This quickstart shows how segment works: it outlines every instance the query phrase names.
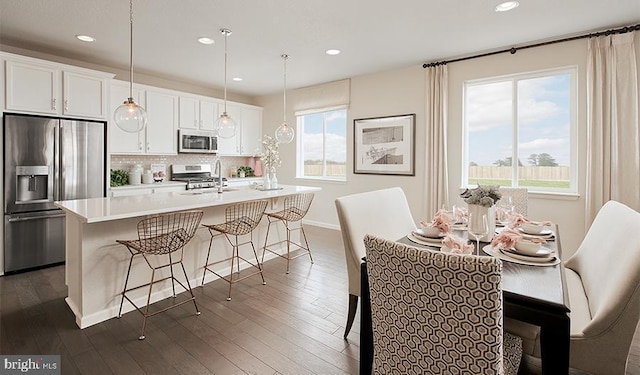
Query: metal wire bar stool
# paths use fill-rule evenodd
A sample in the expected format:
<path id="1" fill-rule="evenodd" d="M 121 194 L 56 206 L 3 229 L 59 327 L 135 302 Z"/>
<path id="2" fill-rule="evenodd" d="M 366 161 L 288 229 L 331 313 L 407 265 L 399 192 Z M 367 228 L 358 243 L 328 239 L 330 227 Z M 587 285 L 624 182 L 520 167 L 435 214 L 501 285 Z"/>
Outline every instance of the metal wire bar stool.
<path id="1" fill-rule="evenodd" d="M 308 254 L 312 264 L 314 263 L 301 220 L 305 217 L 314 197 L 314 193 L 304 193 L 286 197 L 284 201 L 284 207 L 281 211 L 265 213 L 269 222 L 265 239 L 265 244 L 263 248 L 262 263 L 264 262 L 264 257 L 266 250 L 287 260 L 286 274 L 289 274 L 289 264 L 290 260 Z M 268 245 L 268 240 L 271 223 L 283 222 L 286 232 L 286 239 Z M 291 241 L 291 232 L 295 230 L 300 230 L 304 244 Z M 286 243 L 287 254 L 283 255 L 269 248 L 282 243 Z M 297 246 L 300 249 L 305 251 L 292 257 L 291 255 L 291 245 Z M 290 223 L 301 221 L 300 224 L 297 228 L 291 228 Z"/>
<path id="2" fill-rule="evenodd" d="M 211 236 L 209 247 L 205 263 L 202 281 L 202 285 L 204 285 L 207 270 L 229 283 L 229 287 L 227 301 L 231 301 L 231 288 L 233 283 L 240 281 L 257 274 L 261 276 L 263 285 L 266 285 L 262 268 L 259 262 L 253 240 L 253 230 L 257 227 L 268 204 L 266 199 L 235 204 L 226 208 L 225 213 L 225 223 L 210 225 L 202 224 L 209 229 Z M 232 253 L 231 257 L 215 262 L 209 263 L 209 261 L 213 239 L 223 233 L 227 240 L 232 247 Z M 255 264 L 239 255 L 239 247 L 247 244 L 251 245 L 255 259 Z M 230 272 L 228 277 L 221 275 L 214 270 L 211 266 L 231 260 Z M 258 270 L 248 275 L 239 276 L 240 270 L 240 259 Z M 250 240 L 239 243 L 239 236 L 250 234 Z M 234 264 L 236 265 L 237 271 L 237 279 L 233 277 Z"/>
<path id="3" fill-rule="evenodd" d="M 138 340 L 145 339 L 146 318 L 183 304 L 192 301 L 196 310 L 196 315 L 200 315 L 183 262 L 184 256 L 184 246 L 193 238 L 203 216 L 203 211 L 198 210 L 150 216 L 139 221 L 137 225 L 138 240 L 117 240 L 116 242 L 126 246 L 131 254 L 123 291 L 120 307 L 117 317 L 121 317 L 124 300 L 129 301 L 143 316 L 142 330 Z M 190 298 L 149 314 L 149 308 L 153 284 L 171 279 L 173 298 L 176 298 L 175 283 L 179 284 L 184 290 L 189 292 Z M 128 284 L 133 260 L 138 255 L 142 256 L 151 270 L 151 282 L 134 287 L 128 288 Z M 127 294 L 132 291 L 149 286 L 149 288 L 144 309 L 137 306 Z M 186 286 L 174 276 L 173 266 L 180 264 L 186 281 Z M 169 267 L 170 276 L 155 280 L 156 271 Z M 168 263 L 159 264 L 151 261 L 152 257 L 167 255 Z M 180 255 L 178 259 L 173 259 L 172 254 L 180 249 Z"/>

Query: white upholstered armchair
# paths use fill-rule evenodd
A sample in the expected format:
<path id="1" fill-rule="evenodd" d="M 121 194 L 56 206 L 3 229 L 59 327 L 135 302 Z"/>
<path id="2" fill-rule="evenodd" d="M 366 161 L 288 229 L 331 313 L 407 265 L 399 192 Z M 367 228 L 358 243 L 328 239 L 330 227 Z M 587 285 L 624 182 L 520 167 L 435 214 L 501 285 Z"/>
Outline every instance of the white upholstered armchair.
<path id="1" fill-rule="evenodd" d="M 344 337 L 346 338 L 351 328 L 355 317 L 360 289 L 360 266 L 365 255 L 365 250 L 363 239 L 366 233 L 372 233 L 387 239 L 396 240 L 406 235 L 416 228 L 406 197 L 402 189 L 398 187 L 391 188 L 350 195 L 337 198 L 335 202 L 343 239 L 349 283 L 349 310 Z"/>
<path id="2" fill-rule="evenodd" d="M 609 201 L 601 208 L 576 253 L 564 264 L 571 311 L 571 352 L 570 363 L 571 367 L 596 374 L 625 374 L 627 359 L 634 333 L 640 317 L 640 213 L 618 202 Z"/>

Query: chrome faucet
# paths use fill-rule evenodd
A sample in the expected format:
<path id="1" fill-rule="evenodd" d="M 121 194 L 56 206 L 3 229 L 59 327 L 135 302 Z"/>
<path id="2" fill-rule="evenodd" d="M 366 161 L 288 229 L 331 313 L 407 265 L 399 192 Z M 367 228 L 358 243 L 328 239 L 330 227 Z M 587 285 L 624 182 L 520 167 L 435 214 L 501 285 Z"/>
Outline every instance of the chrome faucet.
<path id="1" fill-rule="evenodd" d="M 222 170 L 220 158 L 218 158 L 216 162 L 214 173 L 217 173 L 218 192 L 219 194 L 223 193 L 222 171 Z"/>

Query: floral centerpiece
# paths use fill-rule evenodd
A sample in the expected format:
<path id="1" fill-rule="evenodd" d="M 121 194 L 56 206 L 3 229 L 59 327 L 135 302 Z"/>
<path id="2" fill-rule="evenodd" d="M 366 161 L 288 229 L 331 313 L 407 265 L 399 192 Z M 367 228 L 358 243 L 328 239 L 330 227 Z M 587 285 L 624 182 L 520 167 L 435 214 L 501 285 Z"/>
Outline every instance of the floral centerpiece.
<path id="1" fill-rule="evenodd" d="M 495 185 L 478 185 L 478 187 L 471 189 L 467 189 L 462 193 L 460 195 L 465 201 L 467 204 L 471 204 L 478 205 L 486 207 L 491 207 L 495 205 L 502 197 L 502 195 L 499 191 L 499 186 Z"/>
<path id="2" fill-rule="evenodd" d="M 263 150 L 259 155 L 262 161 L 263 166 L 265 167 L 265 171 L 270 171 L 272 167 L 280 166 L 281 162 L 278 149 L 279 142 L 273 137 L 269 135 L 264 135 L 262 142 Z"/>
<path id="3" fill-rule="evenodd" d="M 487 234 L 479 238 L 480 241 L 486 242 L 490 242 L 493 238 L 495 231 L 495 204 L 502 196 L 498 189 L 499 187 L 495 185 L 478 185 L 478 187 L 471 189 L 467 189 L 460 195 L 468 205 L 468 211 L 471 216 L 469 227 L 469 232 L 482 232 L 479 228 L 483 227 L 482 216 L 486 216 L 488 228 Z"/>
<path id="4" fill-rule="evenodd" d="M 269 135 L 264 135 L 262 142 L 263 150 L 259 155 L 264 167 L 264 179 L 263 188 L 268 189 L 277 188 L 277 182 L 273 182 L 278 180 L 275 175 L 277 166 L 280 166 L 281 162 L 278 149 L 279 142 L 273 137 Z"/>

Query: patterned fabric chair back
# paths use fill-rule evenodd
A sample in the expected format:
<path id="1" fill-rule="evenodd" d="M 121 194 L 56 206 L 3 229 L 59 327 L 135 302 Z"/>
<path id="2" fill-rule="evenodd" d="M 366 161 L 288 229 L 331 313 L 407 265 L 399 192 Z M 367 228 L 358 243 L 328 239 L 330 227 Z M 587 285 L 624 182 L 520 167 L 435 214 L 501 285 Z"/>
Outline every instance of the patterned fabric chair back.
<path id="1" fill-rule="evenodd" d="M 420 250 L 366 234 L 364 241 L 367 252 L 367 266 L 370 288 L 374 343 L 374 374 L 400 373 L 405 374 L 503 374 L 503 333 L 501 279 L 502 264 L 498 259 L 490 257 L 464 256 L 426 250 Z"/>
<path id="2" fill-rule="evenodd" d="M 499 190 L 503 197 L 511 197 L 515 212 L 520 214 L 526 217 L 528 214 L 528 188 L 522 188 L 500 187 Z M 502 199 L 496 203 L 498 207 L 509 208 L 506 203 L 507 201 L 506 199 Z"/>

